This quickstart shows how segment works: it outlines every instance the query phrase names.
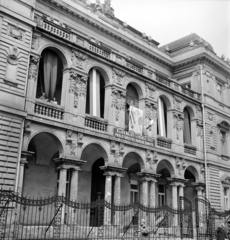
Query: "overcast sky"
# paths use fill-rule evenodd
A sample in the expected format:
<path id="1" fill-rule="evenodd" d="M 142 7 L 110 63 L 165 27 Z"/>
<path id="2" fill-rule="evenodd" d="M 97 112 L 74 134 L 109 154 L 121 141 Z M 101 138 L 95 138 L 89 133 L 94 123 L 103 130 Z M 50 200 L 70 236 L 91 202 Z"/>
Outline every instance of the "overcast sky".
<path id="1" fill-rule="evenodd" d="M 218 56 L 224 54 L 226 58 L 230 58 L 230 0 L 112 0 L 111 5 L 114 9 L 115 16 L 129 25 L 146 34 L 151 37 L 162 45 L 164 45 L 178 39 L 191 33 L 195 33 L 197 34 L 211 44 Z M 91 2 L 95 2 L 95 0 L 91 0 Z M 102 4 L 105 0 L 101 0 Z"/>

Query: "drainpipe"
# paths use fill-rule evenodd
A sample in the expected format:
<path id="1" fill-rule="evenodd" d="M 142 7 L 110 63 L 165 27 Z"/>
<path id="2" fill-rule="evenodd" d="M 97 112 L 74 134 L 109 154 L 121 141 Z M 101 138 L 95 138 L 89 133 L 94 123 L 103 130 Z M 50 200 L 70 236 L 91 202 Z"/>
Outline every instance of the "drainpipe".
<path id="1" fill-rule="evenodd" d="M 23 119 L 22 122 L 22 124 L 20 136 L 20 141 L 18 155 L 17 169 L 16 176 L 15 189 L 15 193 L 17 193 L 18 187 L 19 178 L 20 176 L 19 177 L 20 173 L 20 169 L 21 155 L 22 148 L 23 136 L 24 127 L 25 119 Z"/>
<path id="2" fill-rule="evenodd" d="M 205 170 L 205 181 L 206 189 L 205 187 L 206 193 L 206 197 L 208 200 L 208 186 L 207 167 L 207 163 L 206 146 L 206 133 L 205 112 L 204 101 L 204 97 L 203 80 L 203 71 L 202 64 L 200 64 L 201 87 L 202 106 L 202 110 L 203 126 L 203 133 L 204 149 L 204 154 Z"/>

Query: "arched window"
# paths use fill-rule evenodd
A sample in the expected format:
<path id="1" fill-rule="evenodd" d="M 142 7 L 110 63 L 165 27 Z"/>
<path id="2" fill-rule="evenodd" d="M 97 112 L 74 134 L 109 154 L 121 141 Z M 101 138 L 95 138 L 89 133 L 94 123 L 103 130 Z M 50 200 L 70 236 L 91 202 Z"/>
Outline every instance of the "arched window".
<path id="1" fill-rule="evenodd" d="M 183 133 L 184 143 L 189 144 L 191 144 L 192 143 L 191 138 L 191 120 L 189 112 L 186 107 L 184 110 L 184 128 Z"/>
<path id="2" fill-rule="evenodd" d="M 63 65 L 61 58 L 59 57 L 57 53 L 49 49 L 45 49 L 42 53 L 40 62 L 39 67 L 39 72 L 37 86 L 36 98 L 51 102 L 51 103 L 60 104 L 61 102 L 62 79 L 62 75 Z"/>
<path id="3" fill-rule="evenodd" d="M 125 127 L 127 131 L 129 128 L 130 106 L 132 106 L 136 108 L 140 107 L 139 106 L 139 99 L 137 91 L 133 85 L 129 84 L 128 84 L 126 92 L 126 103 L 125 120 Z"/>
<path id="4" fill-rule="evenodd" d="M 158 135 L 163 137 L 167 137 L 167 107 L 165 102 L 160 96 L 158 99 L 158 116 L 157 129 L 157 133 Z"/>
<path id="5" fill-rule="evenodd" d="M 89 80 L 87 86 L 86 105 L 86 113 L 96 117 L 104 118 L 104 112 L 105 92 L 105 82 L 103 77 L 101 73 L 95 68 L 94 68 L 90 70 L 89 75 Z"/>

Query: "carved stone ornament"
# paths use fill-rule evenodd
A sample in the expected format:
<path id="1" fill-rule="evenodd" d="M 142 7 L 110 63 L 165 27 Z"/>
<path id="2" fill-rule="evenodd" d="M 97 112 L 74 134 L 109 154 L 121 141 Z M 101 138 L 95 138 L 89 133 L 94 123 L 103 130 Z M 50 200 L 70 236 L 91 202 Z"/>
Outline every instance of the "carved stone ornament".
<path id="1" fill-rule="evenodd" d="M 35 33 L 33 33 L 32 38 L 32 42 L 31 47 L 32 49 L 37 50 L 39 48 L 40 44 L 40 40 L 41 36 Z"/>
<path id="2" fill-rule="evenodd" d="M 176 167 L 178 170 L 179 175 L 183 175 L 182 174 L 186 167 L 185 160 L 183 159 L 177 158 L 176 161 Z"/>
<path id="3" fill-rule="evenodd" d="M 114 82 L 120 85 L 123 85 L 122 81 L 124 77 L 126 74 L 123 72 L 115 68 L 113 68 L 113 71 L 112 76 L 114 80 Z"/>
<path id="4" fill-rule="evenodd" d="M 75 94 L 74 95 L 74 108 L 77 108 L 78 106 L 78 102 L 79 96 L 86 96 L 87 80 L 88 79 L 87 77 L 79 76 L 75 73 L 74 72 L 70 72 L 70 84 L 69 93 Z"/>
<path id="5" fill-rule="evenodd" d="M 176 109 L 180 110 L 181 108 L 182 98 L 179 97 L 175 95 L 173 97 L 173 101 L 175 109 Z"/>
<path id="6" fill-rule="evenodd" d="M 116 121 L 119 121 L 119 115 L 120 111 L 125 109 L 125 95 L 126 97 L 125 91 L 123 91 L 113 88 L 112 91 L 112 103 L 111 107 L 114 108 L 115 108 Z"/>
<path id="7" fill-rule="evenodd" d="M 38 76 L 38 69 L 40 57 L 31 56 L 30 60 L 29 73 L 29 80 L 33 80 L 36 81 Z"/>
<path id="8" fill-rule="evenodd" d="M 145 118 L 147 121 L 146 126 L 146 130 L 147 128 L 150 132 L 152 128 L 150 127 L 156 122 L 157 116 L 157 105 L 147 101 L 145 103 Z"/>
<path id="9" fill-rule="evenodd" d="M 72 53 L 72 67 L 83 69 L 84 69 L 87 63 L 87 59 L 88 59 L 87 55 L 84 54 L 79 51 L 73 50 Z"/>
<path id="10" fill-rule="evenodd" d="M 91 5 L 91 7 L 94 12 L 96 11 L 100 11 L 100 12 L 105 14 L 108 17 L 112 19 L 115 17 L 114 14 L 114 10 L 111 6 L 111 0 L 104 0 L 104 4 L 101 3 L 100 0 L 96 0 L 96 3 Z"/>
<path id="11" fill-rule="evenodd" d="M 226 177 L 225 179 L 221 181 L 223 185 L 227 185 L 230 186 L 230 177 Z"/>
<path id="12" fill-rule="evenodd" d="M 77 136 L 77 143 L 79 147 L 82 147 L 83 143 L 83 133 L 78 133 Z"/>
<path id="13" fill-rule="evenodd" d="M 208 112 L 208 119 L 211 121 L 213 121 L 213 114 L 212 114 Z"/>
<path id="14" fill-rule="evenodd" d="M 203 122 L 198 120 L 196 121 L 197 127 L 197 137 L 201 137 L 202 139 L 203 135 Z"/>
<path id="15" fill-rule="evenodd" d="M 146 84 L 146 92 L 148 97 L 154 99 L 156 94 L 155 95 L 156 91 L 156 87 L 154 85 L 147 83 Z"/>
<path id="16" fill-rule="evenodd" d="M 73 131 L 69 130 L 67 130 L 66 137 L 66 145 L 69 145 L 70 147 L 70 155 L 75 156 L 76 151 L 77 147 L 77 142 L 73 137 L 72 139 L 72 135 Z"/>
<path id="17" fill-rule="evenodd" d="M 31 121 L 27 120 L 25 121 L 24 130 L 24 134 L 25 136 L 29 136 L 31 133 Z"/>
<path id="18" fill-rule="evenodd" d="M 152 171 L 153 169 L 154 171 L 155 167 L 154 165 L 156 165 L 158 161 L 157 152 L 154 152 L 154 155 L 153 152 L 150 150 L 146 150 L 146 161 L 149 162 L 149 167 Z"/>
<path id="19" fill-rule="evenodd" d="M 202 119 L 202 110 L 200 106 L 198 105 L 196 105 L 196 114 L 198 119 Z"/>
<path id="20" fill-rule="evenodd" d="M 183 130 L 184 126 L 184 118 L 183 114 L 175 112 L 173 114 L 174 123 L 173 128 L 176 128 L 177 135 L 177 139 L 179 139 L 179 131 L 182 130 Z"/>
<path id="21" fill-rule="evenodd" d="M 20 29 L 16 26 L 10 25 L 9 23 L 8 28 L 8 35 L 18 40 L 23 40 L 23 37 L 24 31 Z"/>

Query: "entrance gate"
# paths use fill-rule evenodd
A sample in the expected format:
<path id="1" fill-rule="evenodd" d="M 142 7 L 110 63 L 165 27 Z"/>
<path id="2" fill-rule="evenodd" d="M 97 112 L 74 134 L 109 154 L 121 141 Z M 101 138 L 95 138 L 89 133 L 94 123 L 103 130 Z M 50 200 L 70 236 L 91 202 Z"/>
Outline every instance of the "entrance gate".
<path id="1" fill-rule="evenodd" d="M 209 201 L 204 197 L 200 198 L 201 197 L 197 197 L 196 199 L 195 197 L 195 203 L 196 219 L 196 223 L 197 239 L 200 240 L 209 240 L 213 239 L 212 224 L 213 220 L 212 222 L 213 215 L 211 210 L 211 206 Z"/>

